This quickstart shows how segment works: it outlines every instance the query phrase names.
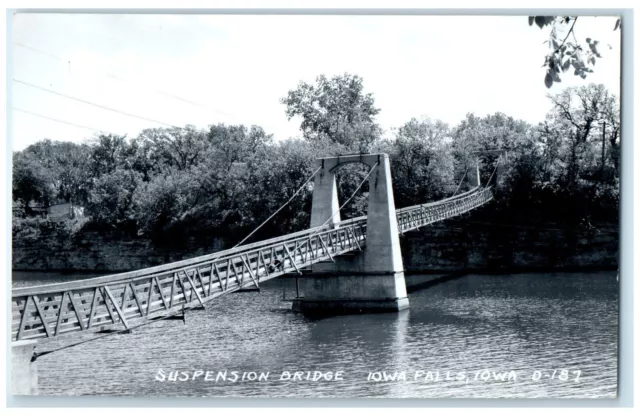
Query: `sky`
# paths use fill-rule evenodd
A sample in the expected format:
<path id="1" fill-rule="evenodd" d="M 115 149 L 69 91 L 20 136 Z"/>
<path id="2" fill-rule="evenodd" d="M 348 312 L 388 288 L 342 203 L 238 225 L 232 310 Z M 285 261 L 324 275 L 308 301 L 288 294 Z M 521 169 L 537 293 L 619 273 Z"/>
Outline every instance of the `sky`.
<path id="1" fill-rule="evenodd" d="M 319 74 L 331 76 L 347 72 L 363 77 L 365 93 L 372 93 L 380 113 L 377 120 L 388 134 L 414 117 L 440 119 L 455 127 L 469 112 L 481 116 L 498 112 L 534 123 L 541 122 L 551 107 L 547 96 L 570 86 L 603 83 L 613 94 L 620 95 L 620 31 L 613 31 L 616 17 L 580 17 L 574 29 L 581 42 L 588 36 L 612 47 L 600 48 L 603 58 L 596 61 L 595 72 L 583 80 L 569 71 L 550 90 L 544 86 L 544 59 L 550 30 L 528 25 L 527 16 L 336 16 L 182 15 L 14 14 L 9 48 L 11 137 L 13 150 L 20 150 L 42 139 L 81 142 L 95 136 L 99 131 L 136 137 L 144 128 L 192 125 L 202 129 L 216 123 L 260 125 L 277 140 L 301 136 L 297 117 L 289 121 L 280 100 L 301 81 L 312 83 Z"/>

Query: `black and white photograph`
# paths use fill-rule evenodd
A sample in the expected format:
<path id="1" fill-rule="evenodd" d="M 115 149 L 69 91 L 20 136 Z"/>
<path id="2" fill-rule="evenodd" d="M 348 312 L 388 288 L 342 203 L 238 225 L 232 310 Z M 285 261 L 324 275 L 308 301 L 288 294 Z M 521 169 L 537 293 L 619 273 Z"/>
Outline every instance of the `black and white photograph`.
<path id="1" fill-rule="evenodd" d="M 622 141 L 621 117 L 623 17 L 610 14 L 519 15 L 315 13 L 102 12 L 15 12 L 10 16 L 7 45 L 9 150 L 6 161 L 11 177 L 11 286 L 7 294 L 10 390 L 14 396 L 75 396 L 183 398 L 346 399 L 617 399 L 619 392 L 620 279 L 620 249 Z"/>

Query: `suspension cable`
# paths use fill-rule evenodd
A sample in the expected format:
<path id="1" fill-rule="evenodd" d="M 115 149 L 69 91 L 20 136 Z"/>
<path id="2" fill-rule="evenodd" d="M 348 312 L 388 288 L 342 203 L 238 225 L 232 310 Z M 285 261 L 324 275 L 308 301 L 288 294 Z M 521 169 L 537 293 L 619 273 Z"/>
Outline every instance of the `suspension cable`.
<path id="1" fill-rule="evenodd" d="M 322 227 L 324 227 L 342 208 L 351 200 L 364 184 L 365 182 L 373 172 L 376 167 L 378 166 L 379 162 L 376 162 L 367 174 L 363 179 L 355 190 L 347 200 L 334 212 L 332 214 L 321 226 L 319 226 L 315 233 L 310 236 L 312 237 L 321 231 Z"/>
<path id="2" fill-rule="evenodd" d="M 455 191 L 452 195 L 453 196 L 457 193 L 460 188 L 461 185 L 465 177 L 469 167 L 467 166 L 463 175 L 458 185 L 458 186 Z"/>
<path id="3" fill-rule="evenodd" d="M 116 331 L 100 336 L 63 346 L 59 348 L 39 353 L 34 353 L 33 362 L 38 357 L 89 342 L 135 329 L 139 328 L 157 321 L 164 320 L 168 318 L 175 317 L 175 314 L 169 314 L 169 315 L 144 322 L 136 326 Z M 240 245 L 256 232 L 279 212 L 287 206 L 304 188 L 322 167 L 318 167 L 312 174 L 296 192 L 277 210 L 268 218 L 241 241 L 234 246 L 233 249 Z M 183 307 L 183 319 L 185 309 Z"/>
<path id="4" fill-rule="evenodd" d="M 380 162 L 376 162 L 371 169 L 363 179 L 355 190 L 347 200 L 335 211 L 331 215 L 322 225 L 318 226 L 315 232 L 309 236 L 309 238 L 313 237 L 318 234 L 327 223 L 347 204 L 355 195 L 364 184 L 367 179 L 373 172 L 373 171 L 377 166 Z M 298 249 L 299 243 L 297 243 L 293 250 L 294 254 L 297 249 Z"/>
<path id="5" fill-rule="evenodd" d="M 499 164 L 499 160 L 498 160 L 494 169 L 485 186 L 485 189 L 488 186 L 496 171 Z"/>
<path id="6" fill-rule="evenodd" d="M 318 167 L 312 174 L 296 192 L 277 210 L 268 218 L 264 221 L 242 240 L 233 247 L 234 249 L 240 245 L 250 237 L 269 221 L 279 212 L 287 206 L 304 188 L 311 180 L 322 167 Z"/>
<path id="7" fill-rule="evenodd" d="M 169 315 L 145 322 L 133 327 L 120 330 L 107 334 L 64 346 L 59 348 L 39 353 L 34 353 L 32 360 L 33 362 L 38 357 L 89 342 L 142 327 L 157 321 L 164 320 L 176 316 L 173 314 L 169 314 Z M 244 239 L 234 246 L 234 248 L 240 245 L 271 219 L 280 211 L 294 199 L 322 167 L 318 167 L 313 173 L 305 182 L 294 194 L 294 195 L 267 219 L 257 227 L 248 235 Z M 311 236 L 315 235 L 350 201 L 361 188 L 372 173 L 374 169 L 378 166 L 379 162 L 376 162 L 351 195 Z M 185 309 L 183 307 L 183 319 Z"/>

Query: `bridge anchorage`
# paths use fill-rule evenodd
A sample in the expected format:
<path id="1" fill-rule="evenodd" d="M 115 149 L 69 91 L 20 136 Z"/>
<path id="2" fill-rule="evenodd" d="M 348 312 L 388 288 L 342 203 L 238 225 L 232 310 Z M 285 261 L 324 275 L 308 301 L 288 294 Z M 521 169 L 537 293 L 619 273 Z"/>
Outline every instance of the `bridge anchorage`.
<path id="1" fill-rule="evenodd" d="M 354 255 L 337 257 L 327 261 L 321 261 L 310 266 L 310 272 L 302 274 L 298 284 L 299 297 L 293 301 L 293 309 L 308 314 L 320 314 L 398 311 L 409 307 L 404 275 L 391 177 L 389 158 L 387 154 L 368 154 L 321 158 L 316 160 L 316 167 L 321 169 L 315 174 L 310 228 L 327 225 L 340 228 L 340 217 L 335 172 L 343 165 L 354 163 L 361 163 L 370 167 L 368 204 L 366 224 L 366 241 L 362 241 Z"/>

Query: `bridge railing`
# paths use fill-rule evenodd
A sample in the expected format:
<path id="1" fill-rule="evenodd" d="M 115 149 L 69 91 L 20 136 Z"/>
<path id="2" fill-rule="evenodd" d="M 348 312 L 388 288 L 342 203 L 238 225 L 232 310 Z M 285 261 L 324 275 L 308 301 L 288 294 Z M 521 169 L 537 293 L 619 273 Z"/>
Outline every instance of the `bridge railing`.
<path id="1" fill-rule="evenodd" d="M 116 326 L 122 329 L 129 329 L 149 320 L 176 313 L 184 307 L 204 306 L 206 302 L 225 293 L 232 292 L 244 287 L 259 286 L 260 282 L 288 273 L 299 272 L 303 268 L 322 260 L 330 260 L 343 253 L 359 249 L 366 238 L 366 223 L 354 223 L 337 228 L 299 233 L 288 239 L 267 244 L 258 244 L 232 250 L 230 254 L 188 264 L 175 263 L 167 265 L 164 270 L 158 270 L 142 275 L 137 273 L 115 275 L 103 278 L 34 287 L 20 288 L 12 290 L 12 340 L 52 337 L 73 332 L 106 330 Z"/>
<path id="2" fill-rule="evenodd" d="M 111 329 L 130 329 L 147 321 L 176 313 L 184 307 L 204 306 L 208 301 L 221 295 L 251 286 L 259 287 L 259 283 L 287 273 L 300 273 L 302 269 L 318 262 L 328 260 L 350 251 L 362 249 L 366 241 L 366 215 L 331 226 L 319 227 L 187 260 L 135 271 L 79 281 L 12 289 L 12 340 L 48 338 L 76 332 L 87 332 Z M 475 189 L 466 193 L 441 201 L 404 208 L 397 211 L 398 227 L 401 233 L 466 212 L 483 204 L 493 198 L 489 189 Z"/>
<path id="3" fill-rule="evenodd" d="M 478 207 L 488 202 L 494 198 L 490 188 L 477 188 L 456 197 L 449 198 L 435 203 L 412 206 L 397 211 L 397 220 L 399 232 L 409 231 L 426 225 L 460 215 Z"/>

